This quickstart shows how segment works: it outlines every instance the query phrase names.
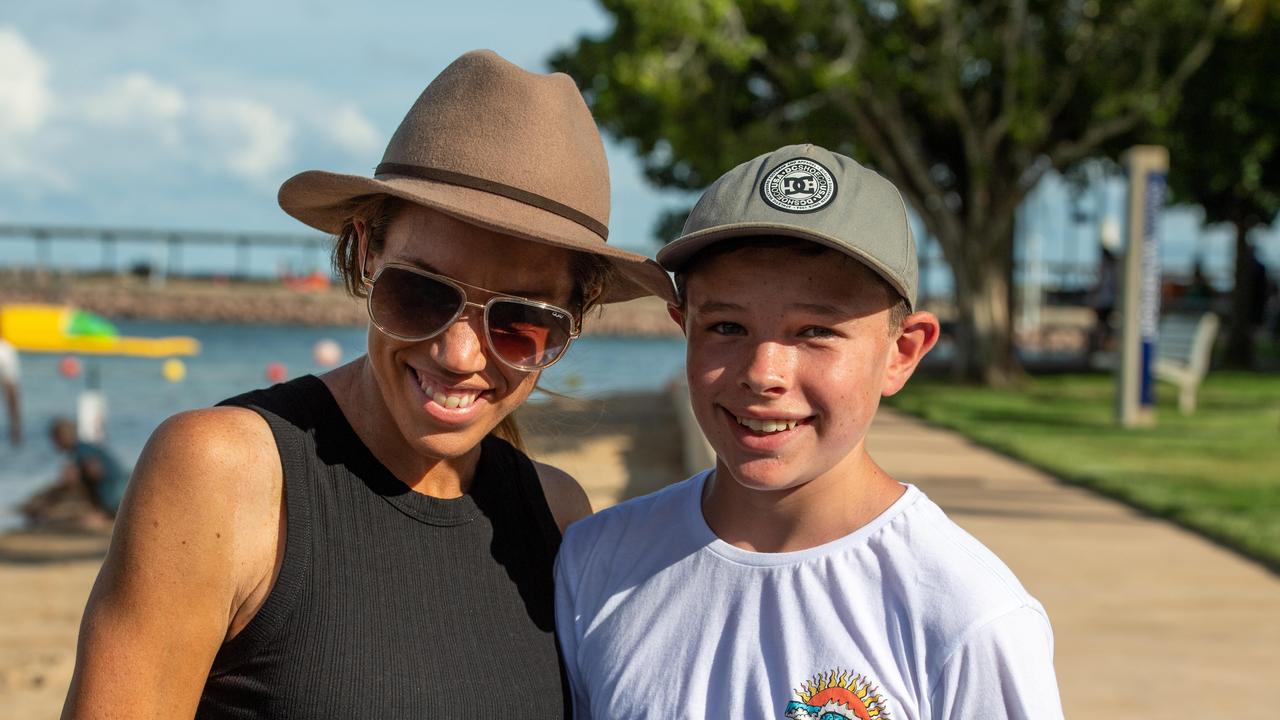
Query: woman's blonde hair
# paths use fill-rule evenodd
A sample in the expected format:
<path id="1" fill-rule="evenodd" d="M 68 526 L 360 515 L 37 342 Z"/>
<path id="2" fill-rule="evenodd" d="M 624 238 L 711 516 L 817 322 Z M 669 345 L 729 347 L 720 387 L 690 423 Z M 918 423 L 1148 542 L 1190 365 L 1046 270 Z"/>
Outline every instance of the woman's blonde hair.
<path id="1" fill-rule="evenodd" d="M 341 230 L 337 235 L 332 257 L 333 266 L 349 295 L 359 298 L 367 297 L 368 289 L 365 284 L 365 271 L 356 224 L 361 221 L 367 226 L 369 238 L 365 254 L 380 252 L 385 245 L 387 229 L 409 201 L 382 194 L 361 196 L 353 200 Z M 570 309 L 577 313 L 580 323 L 589 311 L 595 307 L 611 281 L 614 270 L 613 265 L 599 255 L 571 250 L 572 255 L 569 267 L 574 286 Z M 514 416 L 509 414 L 490 432 L 523 451 L 527 449 Z"/>

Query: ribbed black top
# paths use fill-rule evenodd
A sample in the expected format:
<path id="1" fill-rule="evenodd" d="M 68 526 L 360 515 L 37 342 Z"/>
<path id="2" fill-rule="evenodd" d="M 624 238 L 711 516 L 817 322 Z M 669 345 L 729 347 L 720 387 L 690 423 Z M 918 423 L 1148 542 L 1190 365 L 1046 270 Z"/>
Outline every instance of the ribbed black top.
<path id="1" fill-rule="evenodd" d="M 555 644 L 552 565 L 561 538 L 530 460 L 501 439 L 486 437 L 470 494 L 449 501 L 415 493 L 393 476 L 359 440 L 324 383 L 312 375 L 223 402 L 253 409 L 265 418 L 274 433 L 283 468 L 288 530 L 283 563 L 273 589 L 252 621 L 216 655 L 199 707 L 198 718 L 567 718 L 568 695 Z"/>

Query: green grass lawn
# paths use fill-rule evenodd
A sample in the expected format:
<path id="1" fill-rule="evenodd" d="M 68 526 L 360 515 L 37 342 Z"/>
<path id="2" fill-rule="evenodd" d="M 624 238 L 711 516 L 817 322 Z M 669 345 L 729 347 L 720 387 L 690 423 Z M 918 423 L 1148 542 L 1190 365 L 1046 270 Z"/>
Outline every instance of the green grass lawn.
<path id="1" fill-rule="evenodd" d="M 1068 375 L 1040 377 L 1017 389 L 994 389 L 959 385 L 924 377 L 915 378 L 889 404 L 940 426 L 951 428 L 994 450 L 1024 460 L 1065 480 L 1094 489 L 1208 535 L 1280 571 L 1280 374 L 1212 372 L 1200 389 L 1198 411 L 1188 418 L 1177 413 L 1175 388 L 1161 383 L 1157 395 L 1157 427 L 1124 431 L 1114 423 L 1114 385 L 1110 375 Z"/>

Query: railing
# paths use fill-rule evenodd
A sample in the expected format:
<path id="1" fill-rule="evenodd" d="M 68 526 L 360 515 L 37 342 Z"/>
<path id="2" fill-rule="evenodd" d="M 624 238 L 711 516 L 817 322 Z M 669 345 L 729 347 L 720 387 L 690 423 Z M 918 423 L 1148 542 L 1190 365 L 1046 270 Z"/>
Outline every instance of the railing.
<path id="1" fill-rule="evenodd" d="M 96 241 L 100 248 L 99 271 L 120 271 L 117 249 L 120 243 L 135 245 L 159 245 L 165 247 L 165 259 L 161 267 L 154 269 L 167 275 L 182 275 L 183 248 L 189 246 L 234 249 L 234 276 L 242 278 L 251 276 L 252 251 L 259 248 L 270 248 L 278 250 L 300 250 L 327 254 L 333 242 L 331 237 L 319 234 L 241 233 L 218 231 L 143 229 L 135 228 L 96 228 L 90 227 L 0 224 L 0 243 L 33 243 L 35 248 L 35 271 L 53 270 L 53 243 L 64 240 Z"/>

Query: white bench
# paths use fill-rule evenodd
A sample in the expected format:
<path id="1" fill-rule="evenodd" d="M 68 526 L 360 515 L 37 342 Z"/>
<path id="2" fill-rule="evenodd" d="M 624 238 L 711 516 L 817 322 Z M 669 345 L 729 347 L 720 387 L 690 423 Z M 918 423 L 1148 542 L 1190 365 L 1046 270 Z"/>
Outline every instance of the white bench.
<path id="1" fill-rule="evenodd" d="M 1209 369 L 1210 357 L 1219 327 L 1219 317 L 1211 312 L 1206 312 L 1200 315 L 1168 315 L 1161 318 L 1154 369 L 1156 378 L 1176 385 L 1179 389 L 1179 409 L 1185 416 L 1194 413 L 1198 388 Z"/>

